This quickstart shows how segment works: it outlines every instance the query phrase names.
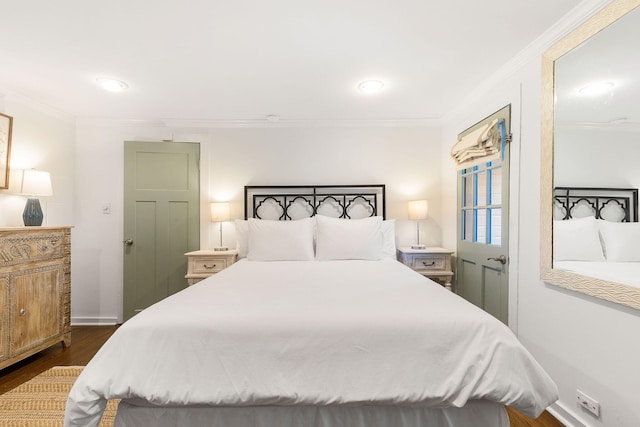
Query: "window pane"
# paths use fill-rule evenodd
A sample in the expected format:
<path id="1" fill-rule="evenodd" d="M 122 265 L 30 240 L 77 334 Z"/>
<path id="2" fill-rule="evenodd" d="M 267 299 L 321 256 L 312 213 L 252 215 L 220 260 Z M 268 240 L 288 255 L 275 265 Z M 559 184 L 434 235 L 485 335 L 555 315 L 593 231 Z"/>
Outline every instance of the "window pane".
<path id="1" fill-rule="evenodd" d="M 477 174 L 477 195 L 476 204 L 481 206 L 486 205 L 487 201 L 487 173 L 488 172 L 484 171 Z"/>
<path id="2" fill-rule="evenodd" d="M 474 211 L 462 211 L 463 221 L 462 219 L 463 227 L 463 240 L 468 241 L 473 241 L 473 230 L 474 232 L 473 215 Z"/>
<path id="3" fill-rule="evenodd" d="M 463 206 L 466 207 L 473 206 L 473 179 L 474 175 L 470 175 L 463 178 L 463 189 L 464 193 L 463 202 Z"/>
<path id="4" fill-rule="evenodd" d="M 498 168 L 491 171 L 491 205 L 501 205 L 502 201 L 502 168 Z"/>
<path id="5" fill-rule="evenodd" d="M 479 243 L 487 243 L 487 236 L 486 232 L 487 228 L 487 209 L 477 209 L 476 212 L 476 237 L 475 241 Z"/>
<path id="6" fill-rule="evenodd" d="M 491 209 L 491 229 L 490 227 L 491 237 L 490 242 L 492 245 L 501 246 L 502 242 L 502 233 L 501 235 L 502 227 L 502 210 L 499 208 L 495 209 Z"/>

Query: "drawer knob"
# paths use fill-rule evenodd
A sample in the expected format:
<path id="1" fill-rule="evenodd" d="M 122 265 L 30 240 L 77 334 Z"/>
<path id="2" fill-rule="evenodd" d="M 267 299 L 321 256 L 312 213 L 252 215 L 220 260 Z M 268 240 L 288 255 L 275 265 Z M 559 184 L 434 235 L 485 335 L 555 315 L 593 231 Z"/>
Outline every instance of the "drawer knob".
<path id="1" fill-rule="evenodd" d="M 23 308 L 22 307 L 19 311 L 19 315 L 21 316 L 25 316 L 26 314 L 26 310 Z"/>
<path id="2" fill-rule="evenodd" d="M 207 269 L 212 269 L 216 267 L 216 264 L 210 265 L 204 264 L 203 266 Z"/>
<path id="3" fill-rule="evenodd" d="M 427 267 L 433 266 L 435 265 L 435 261 L 433 261 L 429 263 L 428 263 L 424 261 L 423 260 L 422 264 Z"/>

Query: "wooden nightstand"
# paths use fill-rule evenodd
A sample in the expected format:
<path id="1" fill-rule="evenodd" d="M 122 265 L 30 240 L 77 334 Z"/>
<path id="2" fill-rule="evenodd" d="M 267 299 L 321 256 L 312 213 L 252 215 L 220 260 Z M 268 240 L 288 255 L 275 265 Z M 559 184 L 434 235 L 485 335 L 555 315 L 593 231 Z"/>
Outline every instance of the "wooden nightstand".
<path id="1" fill-rule="evenodd" d="M 218 251 L 210 250 L 199 250 L 184 254 L 188 257 L 188 269 L 185 277 L 189 286 L 193 285 L 201 280 L 221 271 L 235 262 L 238 254 L 237 250 Z"/>
<path id="2" fill-rule="evenodd" d="M 427 247 L 423 249 L 412 249 L 409 247 L 398 247 L 397 252 L 398 260 L 416 271 L 429 278 L 439 280 L 443 282 L 447 290 L 452 290 L 451 282 L 454 274 L 451 267 L 451 256 L 453 251 L 448 249 L 437 247 Z"/>

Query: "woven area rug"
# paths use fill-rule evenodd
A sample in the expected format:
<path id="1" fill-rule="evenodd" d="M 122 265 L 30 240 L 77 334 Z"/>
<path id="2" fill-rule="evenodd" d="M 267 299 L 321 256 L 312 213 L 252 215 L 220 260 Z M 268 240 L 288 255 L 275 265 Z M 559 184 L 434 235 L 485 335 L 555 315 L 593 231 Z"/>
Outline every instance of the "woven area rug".
<path id="1" fill-rule="evenodd" d="M 83 368 L 82 366 L 59 366 L 50 369 L 40 374 L 29 381 L 0 396 L 0 427 L 58 427 L 63 426 L 63 419 L 67 396 L 73 384 Z M 114 400 L 108 402 L 100 427 L 111 427 L 116 413 L 118 401 Z"/>

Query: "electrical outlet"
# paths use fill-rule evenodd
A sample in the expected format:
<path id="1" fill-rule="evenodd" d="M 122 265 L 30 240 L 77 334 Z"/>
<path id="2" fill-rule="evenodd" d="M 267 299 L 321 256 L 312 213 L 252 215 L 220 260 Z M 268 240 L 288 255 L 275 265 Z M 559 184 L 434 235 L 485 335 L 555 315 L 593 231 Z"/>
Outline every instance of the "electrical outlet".
<path id="1" fill-rule="evenodd" d="M 585 394 L 579 390 L 577 390 L 576 398 L 578 405 L 584 408 L 596 417 L 599 417 L 600 413 L 600 405 L 597 401 L 590 397 Z"/>

